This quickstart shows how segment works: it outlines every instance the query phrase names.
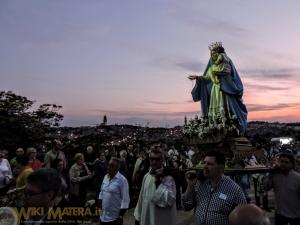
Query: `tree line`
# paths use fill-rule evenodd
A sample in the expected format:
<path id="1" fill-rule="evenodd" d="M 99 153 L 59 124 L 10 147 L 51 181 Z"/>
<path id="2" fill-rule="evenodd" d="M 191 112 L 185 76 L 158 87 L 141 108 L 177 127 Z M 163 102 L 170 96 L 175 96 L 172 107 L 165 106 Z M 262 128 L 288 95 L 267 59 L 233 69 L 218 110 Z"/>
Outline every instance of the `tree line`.
<path id="1" fill-rule="evenodd" d="M 60 112 L 62 106 L 54 104 L 44 104 L 37 106 L 35 105 L 35 101 L 16 94 L 11 91 L 0 91 L 0 148 L 9 150 L 18 147 L 22 147 L 35 146 L 39 143 L 43 143 L 46 137 L 51 137 L 51 136 L 59 126 L 61 121 L 63 120 L 63 116 Z"/>

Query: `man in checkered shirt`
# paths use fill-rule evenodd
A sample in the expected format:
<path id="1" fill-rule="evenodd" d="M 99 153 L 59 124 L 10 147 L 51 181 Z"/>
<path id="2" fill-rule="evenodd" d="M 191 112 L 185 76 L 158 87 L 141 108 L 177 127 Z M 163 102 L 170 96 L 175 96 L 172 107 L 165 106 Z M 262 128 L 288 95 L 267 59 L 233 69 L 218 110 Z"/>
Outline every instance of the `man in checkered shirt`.
<path id="1" fill-rule="evenodd" d="M 195 208 L 195 219 L 197 225 L 229 225 L 228 217 L 231 211 L 238 205 L 247 203 L 242 190 L 235 182 L 228 177 L 224 175 L 225 158 L 223 154 L 219 152 L 211 151 L 206 154 L 204 161 L 205 165 L 203 171 L 204 179 L 196 179 L 196 171 L 190 171 L 186 173 L 186 177 L 188 185 L 186 192 L 182 195 L 184 210 L 190 210 Z"/>

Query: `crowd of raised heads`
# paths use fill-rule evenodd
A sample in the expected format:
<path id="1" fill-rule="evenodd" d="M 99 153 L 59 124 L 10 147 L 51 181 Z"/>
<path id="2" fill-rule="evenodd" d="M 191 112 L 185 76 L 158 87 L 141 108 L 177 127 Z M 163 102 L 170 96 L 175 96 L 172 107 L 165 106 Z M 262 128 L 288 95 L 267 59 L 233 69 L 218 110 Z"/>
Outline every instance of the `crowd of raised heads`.
<path id="1" fill-rule="evenodd" d="M 166 202 L 160 199 L 157 204 L 174 204 L 168 201 L 174 199 L 175 210 L 185 209 L 188 204 L 188 197 L 184 200 L 183 196 L 189 196 L 205 188 L 199 187 L 193 191 L 189 179 L 183 174 L 194 168 L 202 168 L 207 179 L 212 173 L 206 153 L 196 146 L 159 143 L 149 144 L 131 144 L 119 146 L 104 146 L 96 147 L 92 144 L 85 146 L 78 152 L 65 152 L 61 141 L 55 139 L 48 149 L 31 147 L 25 148 L 21 146 L 14 151 L 0 150 L 0 206 L 25 207 L 74 207 L 97 206 L 105 204 L 100 196 L 106 199 L 105 192 L 106 179 L 110 180 L 114 176 L 119 177 L 117 184 L 122 183 L 125 189 L 123 182 L 124 178 L 128 184 L 128 199 L 121 204 L 128 204 L 127 208 L 133 208 L 139 203 L 144 187 L 144 182 L 152 182 L 150 178 L 155 176 L 153 194 L 157 194 L 156 189 L 163 185 L 172 187 L 168 193 L 172 193 Z M 260 147 L 262 154 L 249 156 L 237 161 L 243 168 L 252 167 L 267 166 L 278 167 L 283 174 L 292 170 L 297 173 L 290 176 L 297 180 L 299 169 L 300 148 L 299 144 L 286 146 L 272 144 Z M 252 214 L 261 213 L 257 206 L 267 211 L 271 211 L 269 203 L 269 189 L 276 187 L 278 192 L 280 184 L 276 174 L 258 174 L 248 175 L 236 175 L 229 178 L 228 185 L 232 181 L 238 185 L 247 203 L 254 203 L 257 207 L 249 207 Z M 276 207 L 277 220 L 293 217 L 297 219 L 298 212 L 289 212 L 289 206 L 285 206 L 285 201 L 281 200 Z M 239 224 L 240 214 L 246 213 L 244 208 L 236 210 L 231 217 L 233 225 Z M 153 167 L 157 166 L 156 152 L 161 155 L 161 164 L 153 173 Z M 196 203 L 191 205 L 199 215 L 203 212 Z M 230 166 L 231 159 L 227 158 L 226 163 L 224 160 L 223 170 Z M 275 193 L 275 198 L 282 198 L 284 191 L 280 189 L 280 193 Z M 226 200 L 228 196 L 222 193 L 217 198 L 215 205 L 220 198 Z M 291 183 L 295 188 L 300 187 L 300 180 Z M 105 214 L 102 219 L 104 225 L 106 219 Z M 163 179 L 169 175 L 173 179 Z M 254 189 L 254 197 L 249 193 Z M 291 178 L 284 177 L 288 183 Z M 139 215 L 143 215 L 144 211 L 139 211 Z M 298 206 L 293 200 L 293 207 Z M 260 224 L 269 224 L 265 222 Z M 162 167 L 163 171 L 158 168 Z M 154 214 L 159 212 L 153 211 Z M 185 195 L 189 191 L 191 192 Z"/>
<path id="2" fill-rule="evenodd" d="M 52 168 L 56 170 L 61 178 L 62 182 L 62 188 L 59 193 L 67 198 L 71 205 L 76 205 L 80 206 L 84 205 L 87 200 L 97 199 L 103 179 L 107 172 L 108 161 L 113 157 L 117 157 L 120 161 L 120 173 L 124 175 L 130 184 L 130 189 L 131 196 L 140 187 L 144 175 L 148 172 L 150 167 L 149 160 L 149 154 L 151 150 L 158 149 L 163 153 L 165 167 L 183 170 L 193 167 L 192 159 L 196 151 L 193 147 L 187 146 L 181 146 L 178 151 L 174 145 L 168 145 L 159 143 L 142 146 L 138 144 L 131 144 L 120 146 L 96 147 L 89 145 L 82 148 L 80 152 L 65 152 L 63 143 L 58 140 L 54 140 L 48 149 L 31 147 L 25 148 L 20 147 L 14 150 L 0 150 L 1 166 L 0 168 L 3 175 L 0 179 L 3 180 L 0 184 L 0 195 L 8 198 L 7 194 L 21 193 L 25 187 L 27 178 L 31 173 L 42 168 Z M 16 201 L 21 207 L 22 201 Z M 5 202 L 11 199 L 1 200 Z"/>

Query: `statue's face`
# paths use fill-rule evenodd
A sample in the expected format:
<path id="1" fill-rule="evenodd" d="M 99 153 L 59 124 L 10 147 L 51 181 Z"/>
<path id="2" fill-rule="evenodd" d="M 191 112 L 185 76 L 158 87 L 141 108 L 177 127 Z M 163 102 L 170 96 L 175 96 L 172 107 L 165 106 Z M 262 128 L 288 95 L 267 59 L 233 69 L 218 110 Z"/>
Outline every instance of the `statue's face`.
<path id="1" fill-rule="evenodd" d="M 218 57 L 218 54 L 216 50 L 212 50 L 211 53 L 211 57 L 213 61 L 216 61 Z"/>

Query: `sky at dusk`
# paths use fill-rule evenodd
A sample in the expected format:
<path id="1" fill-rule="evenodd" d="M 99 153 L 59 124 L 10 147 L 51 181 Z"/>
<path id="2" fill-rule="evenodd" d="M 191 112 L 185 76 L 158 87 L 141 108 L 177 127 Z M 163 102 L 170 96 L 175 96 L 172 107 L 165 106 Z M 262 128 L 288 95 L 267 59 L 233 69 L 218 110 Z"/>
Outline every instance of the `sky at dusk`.
<path id="1" fill-rule="evenodd" d="M 300 0 L 228 0 L 224 1 L 176 0 L 21 0 L 0 0 L 0 90 L 13 92 L 37 101 L 37 104 L 48 103 L 55 103 L 63 106 L 62 112 L 65 117 L 61 125 L 68 126 L 95 125 L 102 121 L 103 114 L 107 115 L 109 124 L 126 124 L 170 127 L 183 124 L 183 116 L 194 117 L 200 110 L 200 102 L 193 102 L 190 94 L 194 83 L 186 78 L 190 74 L 202 74 L 210 56 L 208 45 L 212 42 L 221 41 L 228 55 L 236 66 L 244 85 L 244 101 L 248 110 L 248 120 L 291 122 L 300 121 L 300 100 L 299 96 L 300 76 L 300 43 L 299 15 Z"/>

